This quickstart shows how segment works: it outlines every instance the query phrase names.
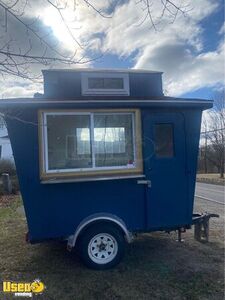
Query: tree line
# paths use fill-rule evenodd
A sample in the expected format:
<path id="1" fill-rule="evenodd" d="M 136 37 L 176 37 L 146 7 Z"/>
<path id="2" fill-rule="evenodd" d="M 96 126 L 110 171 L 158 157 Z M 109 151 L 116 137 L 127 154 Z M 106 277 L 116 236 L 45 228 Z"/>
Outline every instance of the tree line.
<path id="1" fill-rule="evenodd" d="M 214 104 L 213 109 L 207 112 L 203 115 L 201 136 L 198 163 L 198 173 L 220 173 L 220 178 L 224 178 L 225 160 L 225 109 L 224 90 L 217 93 L 214 98 Z"/>

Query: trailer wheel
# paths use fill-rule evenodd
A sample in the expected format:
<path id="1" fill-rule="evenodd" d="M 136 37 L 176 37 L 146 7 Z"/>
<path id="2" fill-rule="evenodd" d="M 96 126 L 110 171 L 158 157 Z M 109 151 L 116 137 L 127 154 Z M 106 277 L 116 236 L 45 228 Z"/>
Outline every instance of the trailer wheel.
<path id="1" fill-rule="evenodd" d="M 125 248 L 125 241 L 123 233 L 115 225 L 104 223 L 106 224 L 96 224 L 88 228 L 81 236 L 79 240 L 79 248 L 78 246 L 80 256 L 85 265 L 90 268 L 100 270 L 111 268 L 118 264 L 121 260 L 124 254 Z"/>

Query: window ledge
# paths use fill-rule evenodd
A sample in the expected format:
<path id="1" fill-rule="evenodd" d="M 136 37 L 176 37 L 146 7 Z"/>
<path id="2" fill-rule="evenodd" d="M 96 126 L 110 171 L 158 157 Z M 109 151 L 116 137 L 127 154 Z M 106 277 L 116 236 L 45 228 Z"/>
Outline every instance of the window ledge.
<path id="1" fill-rule="evenodd" d="M 46 184 L 63 183 L 81 182 L 99 181 L 108 180 L 131 179 L 134 178 L 144 178 L 145 176 L 144 174 L 141 174 L 137 175 L 132 175 L 116 176 L 100 177 L 96 177 L 78 178 L 69 178 L 71 179 L 61 178 L 62 179 L 56 178 L 46 179 L 41 181 L 41 184 Z"/>

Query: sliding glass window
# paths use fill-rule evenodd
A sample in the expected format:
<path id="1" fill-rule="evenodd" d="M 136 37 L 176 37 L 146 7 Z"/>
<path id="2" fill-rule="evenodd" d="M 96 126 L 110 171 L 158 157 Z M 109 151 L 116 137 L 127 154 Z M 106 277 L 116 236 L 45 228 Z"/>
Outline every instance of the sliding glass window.
<path id="1" fill-rule="evenodd" d="M 136 110 L 131 111 L 115 112 L 114 111 L 108 112 L 88 111 L 81 112 L 77 111 L 65 112 L 41 112 L 41 123 L 43 163 L 43 172 L 47 174 L 58 173 L 65 173 L 72 172 L 81 174 L 96 171 L 104 173 L 104 170 L 134 170 L 139 168 L 140 160 L 140 151 L 137 151 L 137 141 L 138 127 L 136 123 L 139 122 L 136 114 Z"/>

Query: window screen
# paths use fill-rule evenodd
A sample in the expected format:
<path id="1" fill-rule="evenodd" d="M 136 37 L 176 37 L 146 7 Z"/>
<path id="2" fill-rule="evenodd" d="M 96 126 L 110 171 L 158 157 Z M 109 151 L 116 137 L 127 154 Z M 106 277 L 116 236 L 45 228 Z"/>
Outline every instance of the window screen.
<path id="1" fill-rule="evenodd" d="M 114 114 L 116 115 L 108 114 L 100 114 L 94 116 L 94 140 L 95 158 L 95 162 L 97 167 L 116 166 L 125 166 L 132 165 L 134 162 L 133 134 L 132 114 Z"/>
<path id="2" fill-rule="evenodd" d="M 59 170 L 107 168 L 126 168 L 135 167 L 134 142 L 134 113 L 90 113 L 81 115 L 77 114 L 63 114 L 58 115 L 51 114 L 46 116 L 47 126 L 47 138 L 46 143 L 48 152 L 48 156 L 47 170 Z"/>
<path id="3" fill-rule="evenodd" d="M 90 128 L 76 128 L 76 140 L 77 146 L 76 150 L 78 155 L 92 154 L 91 153 L 90 135 Z"/>
<path id="4" fill-rule="evenodd" d="M 88 78 L 88 88 L 91 89 L 123 89 L 124 87 L 124 82 L 123 78 L 97 78 L 99 77 L 93 78 L 95 77 L 91 78 L 92 77 Z"/>
<path id="5" fill-rule="evenodd" d="M 173 124 L 169 124 L 162 123 L 160 124 L 155 124 L 155 151 L 156 157 L 162 158 L 165 157 L 173 157 L 174 155 L 174 145 L 173 128 Z"/>
<path id="6" fill-rule="evenodd" d="M 90 148 L 90 136 L 89 132 L 90 124 L 90 119 L 89 115 L 48 115 L 47 118 L 47 122 L 48 162 L 48 166 L 49 170 L 53 170 L 83 168 L 88 168 L 92 166 L 92 158 Z"/>

